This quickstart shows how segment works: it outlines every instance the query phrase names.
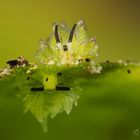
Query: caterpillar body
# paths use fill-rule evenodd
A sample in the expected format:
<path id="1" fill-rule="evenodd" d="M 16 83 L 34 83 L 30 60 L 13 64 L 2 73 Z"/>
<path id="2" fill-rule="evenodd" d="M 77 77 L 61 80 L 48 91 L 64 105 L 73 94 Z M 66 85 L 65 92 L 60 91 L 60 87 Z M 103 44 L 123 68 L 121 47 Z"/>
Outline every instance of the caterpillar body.
<path id="1" fill-rule="evenodd" d="M 98 45 L 97 47 L 95 38 L 89 38 L 84 21 L 81 19 L 78 23 L 74 24 L 72 28 L 70 29 L 65 23 L 57 24 L 55 23 L 53 26 L 53 32 L 47 40 L 41 40 L 40 44 L 40 48 L 37 54 L 37 59 L 42 72 L 42 78 L 43 88 L 40 89 L 43 90 L 70 90 L 70 88 L 68 87 L 63 86 L 59 87 L 58 84 L 59 84 L 58 77 L 58 73 L 60 74 L 63 69 L 67 69 L 71 67 L 86 66 L 87 69 L 90 69 L 90 73 L 95 72 L 95 59 L 97 55 Z M 98 72 L 97 68 L 96 72 Z"/>

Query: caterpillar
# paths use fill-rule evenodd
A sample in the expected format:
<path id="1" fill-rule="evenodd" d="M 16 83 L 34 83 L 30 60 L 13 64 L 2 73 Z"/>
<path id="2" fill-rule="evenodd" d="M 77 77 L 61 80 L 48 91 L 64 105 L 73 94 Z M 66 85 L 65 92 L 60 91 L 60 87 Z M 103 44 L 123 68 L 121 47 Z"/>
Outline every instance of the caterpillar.
<path id="1" fill-rule="evenodd" d="M 73 67 L 77 67 L 82 66 L 88 68 L 86 69 L 90 69 L 91 73 L 96 71 L 95 70 L 94 63 L 95 63 L 95 59 L 97 55 L 98 45 L 97 47 L 95 38 L 90 38 L 88 35 L 87 30 L 85 24 L 83 20 L 79 20 L 76 24 L 75 23 L 71 29 L 64 23 L 59 24 L 55 23 L 53 26 L 53 33 L 45 40 L 41 40 L 40 44 L 40 48 L 36 56 L 40 69 L 41 67 L 43 77 L 42 78 L 43 87 L 35 89 L 34 90 L 55 90 L 70 90 L 70 87 L 64 86 L 58 86 L 59 83 L 58 78 L 58 74 L 59 76 L 63 73 L 60 72 L 64 69 L 67 69 Z"/>

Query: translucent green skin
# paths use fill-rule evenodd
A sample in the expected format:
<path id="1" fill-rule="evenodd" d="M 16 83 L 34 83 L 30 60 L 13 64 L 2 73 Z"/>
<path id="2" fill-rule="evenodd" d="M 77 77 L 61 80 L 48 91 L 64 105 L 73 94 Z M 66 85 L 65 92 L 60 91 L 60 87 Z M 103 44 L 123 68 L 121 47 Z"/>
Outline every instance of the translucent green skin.
<path id="1" fill-rule="evenodd" d="M 60 39 L 61 42 L 57 43 L 56 40 L 54 30 L 56 24 L 54 24 L 53 31 L 52 35 L 45 41 L 41 41 L 40 48 L 37 54 L 37 58 L 39 65 L 42 70 L 43 79 L 42 79 L 45 90 L 54 90 L 56 87 L 58 83 L 57 72 L 64 70 L 62 69 L 67 69 L 71 67 L 84 66 L 85 66 L 84 63 L 87 62 L 86 67 L 90 66 L 91 70 L 94 63 L 95 59 L 97 55 L 97 48 L 96 42 L 94 38 L 90 39 L 87 33 L 85 25 L 83 20 L 80 20 L 77 24 L 75 31 L 73 35 L 72 42 L 68 42 L 68 39 L 70 34 L 70 30 L 66 25 L 65 23 L 61 23 L 58 27 L 58 31 Z M 68 51 L 64 51 L 63 46 L 66 45 L 68 49 Z M 46 82 L 46 78 L 48 79 Z"/>

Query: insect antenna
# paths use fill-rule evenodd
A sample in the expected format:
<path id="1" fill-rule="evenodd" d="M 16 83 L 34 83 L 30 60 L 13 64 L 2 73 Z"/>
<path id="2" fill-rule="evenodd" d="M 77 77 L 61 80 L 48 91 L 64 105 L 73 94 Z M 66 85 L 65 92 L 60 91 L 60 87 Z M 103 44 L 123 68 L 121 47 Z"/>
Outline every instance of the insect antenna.
<path id="1" fill-rule="evenodd" d="M 60 40 L 58 30 L 58 25 L 56 25 L 55 28 L 55 38 L 57 43 L 60 43 Z"/>
<path id="2" fill-rule="evenodd" d="M 77 24 L 74 24 L 72 28 L 69 36 L 68 43 L 71 43 L 73 39 L 74 32 L 76 28 Z"/>

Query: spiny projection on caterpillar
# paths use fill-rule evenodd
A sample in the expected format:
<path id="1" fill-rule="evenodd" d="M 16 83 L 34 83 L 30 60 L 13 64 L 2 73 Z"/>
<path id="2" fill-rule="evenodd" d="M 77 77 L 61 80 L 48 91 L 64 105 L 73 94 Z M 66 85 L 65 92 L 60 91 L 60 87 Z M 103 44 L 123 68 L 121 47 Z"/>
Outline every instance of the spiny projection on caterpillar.
<path id="1" fill-rule="evenodd" d="M 36 58 L 37 62 L 35 63 L 31 63 L 22 57 L 18 57 L 18 59 L 11 60 L 7 62 L 8 66 L 0 70 L 0 75 L 1 79 L 13 79 L 14 86 L 18 87 L 19 91 L 18 95 L 22 100 L 24 104 L 25 108 L 25 112 L 30 111 L 37 119 L 42 125 L 46 132 L 46 124 L 48 116 L 53 118 L 59 113 L 65 111 L 69 114 L 72 108 L 72 106 L 77 104 L 77 100 L 80 96 L 75 91 L 82 88 L 78 86 L 76 80 L 84 75 L 84 73 L 95 74 L 100 73 L 102 67 L 95 63 L 95 59 L 98 54 L 98 48 L 95 38 L 91 38 L 89 37 L 83 20 L 81 20 L 77 23 L 72 26 L 71 30 L 64 22 L 60 24 L 55 23 L 53 26 L 53 33 L 45 40 L 40 40 L 40 47 L 36 54 Z"/>

